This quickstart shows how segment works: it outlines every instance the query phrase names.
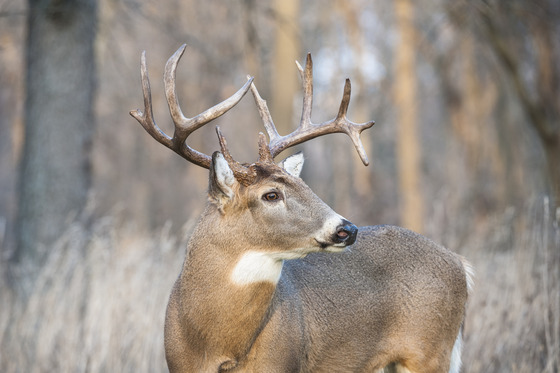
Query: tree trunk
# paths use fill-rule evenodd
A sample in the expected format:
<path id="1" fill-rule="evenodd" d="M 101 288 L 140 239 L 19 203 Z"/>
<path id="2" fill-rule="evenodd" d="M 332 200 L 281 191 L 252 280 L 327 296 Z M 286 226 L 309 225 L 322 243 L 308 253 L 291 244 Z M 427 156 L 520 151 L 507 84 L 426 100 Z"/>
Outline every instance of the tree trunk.
<path id="1" fill-rule="evenodd" d="M 395 99 L 398 113 L 397 134 L 397 147 L 398 169 L 400 186 L 401 208 L 400 213 L 402 226 L 422 233 L 423 207 L 423 202 L 420 179 L 420 149 L 417 131 L 417 99 L 416 94 L 417 88 L 415 70 L 415 49 L 413 11 L 413 6 L 411 0 L 396 0 L 395 5 L 397 24 L 400 35 L 400 40 L 396 48 Z"/>
<path id="2" fill-rule="evenodd" d="M 555 140 L 557 141 L 544 142 L 544 147 L 545 157 L 547 164 L 547 168 L 548 180 L 550 187 L 550 194 L 553 199 L 553 206 L 560 207 L 560 139 Z M 560 138 L 560 134 L 556 136 Z"/>
<path id="3" fill-rule="evenodd" d="M 94 123 L 93 112 L 93 102 L 95 86 L 95 75 L 94 44 L 97 14 L 96 0 L 29 0 L 28 30 L 26 56 L 27 63 L 25 117 L 25 136 L 19 183 L 19 213 L 17 225 L 17 246 L 14 261 L 39 266 L 44 258 L 43 248 L 47 247 L 64 231 L 71 214 L 79 212 L 85 205 L 90 184 L 90 149 Z"/>
<path id="4" fill-rule="evenodd" d="M 499 22 L 497 14 L 506 19 L 517 19 L 517 13 L 508 14 L 511 8 L 491 8 L 480 10 L 479 16 L 482 22 L 485 40 L 492 49 L 501 65 L 501 69 L 512 84 L 513 91 L 527 117 L 529 125 L 533 127 L 542 145 L 544 152 L 546 164 L 544 176 L 549 184 L 549 192 L 553 198 L 553 205 L 558 206 L 560 202 L 560 173 L 558 163 L 560 152 L 560 124 L 558 120 L 560 109 L 558 98 L 560 83 L 560 71 L 555 57 L 557 53 L 556 46 L 554 42 L 555 30 L 554 22 L 546 22 L 540 18 L 527 18 L 528 40 L 535 45 L 535 59 L 539 65 L 535 71 L 536 79 L 532 82 L 527 81 L 519 57 L 519 50 L 523 49 L 509 41 L 511 30 Z M 538 5 L 542 11 L 554 14 L 554 8 L 551 2 L 543 2 Z M 527 43 L 526 40 L 516 39 L 517 43 Z"/>
<path id="5" fill-rule="evenodd" d="M 273 92 L 271 110 L 272 115 L 275 120 L 275 124 L 280 134 L 285 135 L 293 130 L 293 100 L 295 95 L 299 88 L 298 79 L 298 72 L 294 61 L 299 60 L 300 55 L 299 30 L 299 0 L 275 0 L 275 8 L 277 17 L 276 21 L 277 23 L 274 56 L 274 72 L 272 88 Z"/>

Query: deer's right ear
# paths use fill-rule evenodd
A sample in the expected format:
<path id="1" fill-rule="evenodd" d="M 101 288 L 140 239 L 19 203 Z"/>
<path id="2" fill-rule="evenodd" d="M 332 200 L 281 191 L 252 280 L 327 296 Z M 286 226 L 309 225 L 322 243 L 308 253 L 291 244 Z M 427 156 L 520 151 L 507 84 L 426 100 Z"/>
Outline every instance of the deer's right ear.
<path id="1" fill-rule="evenodd" d="M 302 151 L 292 155 L 280 162 L 279 166 L 283 168 L 287 172 L 291 175 L 295 177 L 299 177 L 303 167 L 304 161 L 304 157 Z"/>
<path id="2" fill-rule="evenodd" d="M 218 203 L 224 199 L 230 199 L 234 196 L 233 185 L 237 182 L 229 165 L 221 153 L 217 151 L 212 154 L 212 161 L 210 169 L 209 196 L 217 201 Z"/>

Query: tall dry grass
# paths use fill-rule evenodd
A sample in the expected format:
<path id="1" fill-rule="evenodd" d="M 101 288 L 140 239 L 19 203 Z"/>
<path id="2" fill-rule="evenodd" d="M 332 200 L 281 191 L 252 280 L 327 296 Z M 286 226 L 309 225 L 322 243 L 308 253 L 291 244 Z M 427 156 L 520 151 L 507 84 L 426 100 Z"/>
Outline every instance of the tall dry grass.
<path id="1" fill-rule="evenodd" d="M 47 264 L 42 268 L 28 304 L 24 305 L 9 289 L 4 282 L 0 288 L 0 372 L 151 372 L 166 371 L 163 347 L 163 325 L 165 308 L 170 289 L 180 270 L 183 260 L 185 243 L 169 234 L 169 225 L 153 237 L 137 232 L 131 227 L 112 218 L 97 221 L 90 234 L 78 223 L 71 226 L 51 249 Z"/>
<path id="2" fill-rule="evenodd" d="M 0 284 L 0 372 L 154 372 L 167 371 L 163 352 L 163 321 L 168 294 L 182 264 L 186 239 L 173 237 L 167 225 L 153 236 L 140 233 L 125 222 L 114 218 L 106 218 L 98 221 L 89 232 L 77 223 L 71 226 L 51 249 L 48 262 L 40 271 L 38 284 L 26 306 L 11 292 L 5 281 Z M 448 242 L 455 241 L 458 250 L 474 264 L 477 273 L 475 292 L 469 304 L 465 332 L 464 372 L 558 372 L 560 363 L 560 242 L 559 217 L 547 210 L 547 203 L 538 202 L 518 211 L 511 209 L 485 222 L 482 229 L 471 234 L 442 232 Z M 193 224 L 192 220 L 185 225 L 186 237 Z"/>
<path id="3" fill-rule="evenodd" d="M 488 220 L 485 234 L 473 238 L 462 248 L 476 268 L 477 275 L 474 294 L 469 303 L 465 330 L 464 371 L 469 372 L 560 372 L 560 210 L 551 211 L 547 198 L 517 211 L 511 208 L 501 215 Z"/>

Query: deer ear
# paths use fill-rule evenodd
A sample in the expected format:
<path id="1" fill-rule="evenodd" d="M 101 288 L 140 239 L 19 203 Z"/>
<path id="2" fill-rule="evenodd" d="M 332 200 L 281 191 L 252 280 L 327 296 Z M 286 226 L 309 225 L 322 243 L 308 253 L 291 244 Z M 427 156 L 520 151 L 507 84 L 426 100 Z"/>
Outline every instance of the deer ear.
<path id="1" fill-rule="evenodd" d="M 231 169 L 221 152 L 215 151 L 212 156 L 212 161 L 210 169 L 209 196 L 218 201 L 222 200 L 224 198 L 230 199 L 234 196 L 233 186 L 237 182 Z"/>
<path id="2" fill-rule="evenodd" d="M 280 162 L 279 166 L 283 168 L 287 172 L 291 175 L 295 177 L 299 177 L 303 167 L 304 161 L 304 157 L 302 151 L 288 157 L 281 162 Z"/>

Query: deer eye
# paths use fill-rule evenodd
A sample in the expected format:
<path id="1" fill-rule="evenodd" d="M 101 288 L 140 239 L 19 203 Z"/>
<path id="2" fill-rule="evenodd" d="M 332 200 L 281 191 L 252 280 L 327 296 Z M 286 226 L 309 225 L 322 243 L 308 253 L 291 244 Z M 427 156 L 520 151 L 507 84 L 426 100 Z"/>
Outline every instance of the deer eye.
<path id="1" fill-rule="evenodd" d="M 262 196 L 263 200 L 271 202 L 280 200 L 281 198 L 280 194 L 277 192 L 267 192 Z"/>

